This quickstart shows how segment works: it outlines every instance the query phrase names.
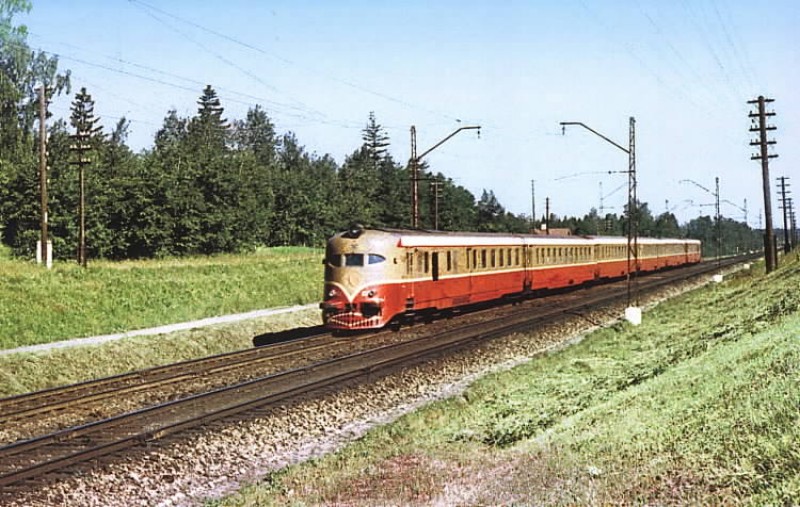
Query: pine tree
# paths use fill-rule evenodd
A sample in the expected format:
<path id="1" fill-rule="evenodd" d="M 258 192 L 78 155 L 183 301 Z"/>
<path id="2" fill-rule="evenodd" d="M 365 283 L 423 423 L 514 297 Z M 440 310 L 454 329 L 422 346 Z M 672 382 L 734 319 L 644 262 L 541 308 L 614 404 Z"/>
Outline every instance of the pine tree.
<path id="1" fill-rule="evenodd" d="M 189 122 L 189 134 L 198 149 L 219 153 L 226 148 L 228 123 L 222 117 L 224 110 L 215 91 L 211 86 L 207 85 L 198 101 L 198 115 Z"/>
<path id="2" fill-rule="evenodd" d="M 384 129 L 381 125 L 377 123 L 375 116 L 374 111 L 370 111 L 369 117 L 367 125 L 362 131 L 362 138 L 367 149 L 370 158 L 374 163 L 376 167 L 381 160 L 387 156 L 389 142 L 389 138 Z"/>

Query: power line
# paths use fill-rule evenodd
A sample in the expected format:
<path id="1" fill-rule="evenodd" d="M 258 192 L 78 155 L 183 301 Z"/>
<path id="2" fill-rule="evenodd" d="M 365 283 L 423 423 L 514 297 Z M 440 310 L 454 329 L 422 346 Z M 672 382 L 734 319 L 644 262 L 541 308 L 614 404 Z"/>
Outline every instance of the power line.
<path id="1" fill-rule="evenodd" d="M 308 69 L 291 60 L 267 51 L 252 44 L 247 43 L 176 15 L 169 13 L 141 0 L 128 0 L 132 3 L 163 15 L 235 44 L 278 60 L 286 64 L 316 75 L 320 75 L 332 81 L 339 83 L 357 90 L 412 109 L 443 117 L 453 121 L 460 121 L 460 119 L 448 113 L 414 105 L 402 99 L 379 92 L 365 87 L 353 82 L 328 73 L 323 73 L 315 69 Z"/>
<path id="2" fill-rule="evenodd" d="M 220 97 L 227 101 L 251 107 L 254 103 L 263 103 L 272 107 L 273 111 L 285 116 L 289 116 L 294 118 L 347 128 L 361 128 L 362 124 L 340 122 L 318 117 L 314 117 L 279 109 L 283 107 L 291 107 L 263 98 L 223 88 L 216 88 L 220 92 Z M 119 68 L 115 68 L 105 64 L 90 61 L 61 53 L 45 50 L 40 47 L 36 51 L 66 60 L 151 82 L 197 94 L 198 88 L 172 82 Z M 207 83 L 165 72 L 138 64 L 132 64 L 147 70 L 172 77 L 185 82 L 192 83 L 199 87 L 204 87 Z M 230 94 L 252 99 L 250 102 L 234 98 Z M 28 44 L 16 43 L 17 46 L 28 48 Z M 118 60 L 122 63 L 130 63 L 123 60 Z"/>

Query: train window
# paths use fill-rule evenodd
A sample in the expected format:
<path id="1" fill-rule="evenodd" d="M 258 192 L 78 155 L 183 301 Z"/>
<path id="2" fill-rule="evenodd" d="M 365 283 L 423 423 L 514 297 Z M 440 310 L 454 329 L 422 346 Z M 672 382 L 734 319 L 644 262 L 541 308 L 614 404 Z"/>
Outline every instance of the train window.
<path id="1" fill-rule="evenodd" d="M 484 268 L 487 266 L 487 256 L 486 251 L 487 250 L 483 249 L 481 251 L 481 267 Z"/>
<path id="2" fill-rule="evenodd" d="M 384 262 L 387 259 L 383 256 L 378 254 L 368 254 L 368 264 L 376 264 Z"/>
<path id="3" fill-rule="evenodd" d="M 341 267 L 342 265 L 343 256 L 340 254 L 330 254 L 328 257 L 327 261 L 330 266 L 335 267 Z"/>
<path id="4" fill-rule="evenodd" d="M 477 269 L 478 265 L 477 258 L 477 250 L 473 250 L 472 253 L 472 265 L 473 269 Z"/>
<path id="5" fill-rule="evenodd" d="M 515 250 L 515 265 L 518 266 L 520 265 L 520 250 L 521 249 L 517 248 Z"/>
<path id="6" fill-rule="evenodd" d="M 496 253 L 495 249 L 491 249 L 490 251 L 491 267 L 495 267 L 496 263 Z"/>
<path id="7" fill-rule="evenodd" d="M 507 265 L 511 266 L 512 264 L 512 250 L 513 249 L 509 248 L 506 250 L 507 258 Z"/>
<path id="8" fill-rule="evenodd" d="M 413 263 L 414 261 L 413 256 L 414 258 L 413 253 L 409 252 L 408 252 L 406 257 L 407 267 L 406 265 L 407 270 L 407 274 L 410 275 L 413 273 Z"/>
<path id="9" fill-rule="evenodd" d="M 499 264 L 501 267 L 504 266 L 504 254 L 503 250 L 500 250 L 499 253 Z"/>
<path id="10" fill-rule="evenodd" d="M 364 254 L 344 254 L 345 262 L 345 266 L 364 266 Z"/>
<path id="11" fill-rule="evenodd" d="M 425 252 L 423 253 L 424 265 L 424 272 L 427 273 L 429 272 L 429 252 Z"/>

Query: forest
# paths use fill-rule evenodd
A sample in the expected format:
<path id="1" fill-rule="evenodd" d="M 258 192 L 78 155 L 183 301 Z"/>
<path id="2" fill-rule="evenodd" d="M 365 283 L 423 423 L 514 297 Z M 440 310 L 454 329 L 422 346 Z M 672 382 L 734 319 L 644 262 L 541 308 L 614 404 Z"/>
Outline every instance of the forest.
<path id="1" fill-rule="evenodd" d="M 16 256 L 32 258 L 40 233 L 39 132 L 37 87 L 45 85 L 48 99 L 61 94 L 74 97 L 70 118 L 47 118 L 46 125 L 48 178 L 48 223 L 55 259 L 73 259 L 79 244 L 79 187 L 78 164 L 82 159 L 85 172 L 85 223 L 88 258 L 127 259 L 242 252 L 265 246 L 292 245 L 320 246 L 335 232 L 354 222 L 377 227 L 407 228 L 411 221 L 411 181 L 408 166 L 389 155 L 390 139 L 372 112 L 366 112 L 361 144 L 339 162 L 331 155 L 311 153 L 292 132 L 280 132 L 264 108 L 256 104 L 240 119 L 226 118 L 221 100 L 211 84 L 198 91 L 196 115 L 181 118 L 175 110 L 167 111 L 150 148 L 135 153 L 126 143 L 131 122 L 122 117 L 108 132 L 99 126 L 102 104 L 94 104 L 89 90 L 72 82 L 70 72 L 59 68 L 58 58 L 30 48 L 24 26 L 14 26 L 13 15 L 31 8 L 26 0 L 0 0 L 0 232 L 3 242 Z M 440 230 L 457 231 L 528 232 L 546 220 L 551 228 L 568 228 L 575 234 L 627 235 L 625 212 L 600 216 L 594 208 L 581 217 L 533 217 L 509 213 L 488 188 L 479 197 L 423 164 L 421 169 L 420 200 L 421 228 L 433 228 L 435 220 Z M 672 212 L 654 216 L 645 202 L 638 202 L 634 211 L 641 236 L 697 238 L 703 240 L 705 256 L 762 248 L 761 234 L 738 221 L 702 216 L 680 226 Z"/>

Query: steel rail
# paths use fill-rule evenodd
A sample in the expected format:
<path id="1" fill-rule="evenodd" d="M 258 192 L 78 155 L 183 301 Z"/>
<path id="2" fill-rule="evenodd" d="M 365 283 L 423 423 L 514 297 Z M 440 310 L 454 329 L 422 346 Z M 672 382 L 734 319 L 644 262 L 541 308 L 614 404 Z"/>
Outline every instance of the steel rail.
<path id="1" fill-rule="evenodd" d="M 21 419 L 56 411 L 67 407 L 74 408 L 76 404 L 85 404 L 170 383 L 178 382 L 194 377 L 247 366 L 253 362 L 268 361 L 284 355 L 307 350 L 311 339 L 324 341 L 331 335 L 321 325 L 292 331 L 298 336 L 289 340 L 270 344 L 257 348 L 251 348 L 149 368 L 132 372 L 21 394 L 0 399 L 0 427 Z"/>

